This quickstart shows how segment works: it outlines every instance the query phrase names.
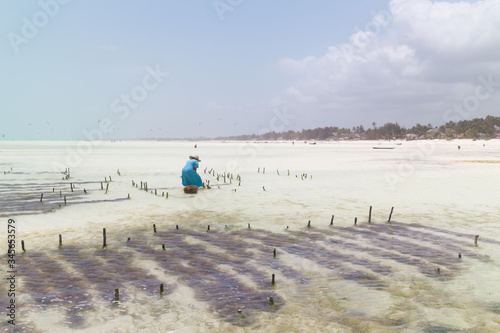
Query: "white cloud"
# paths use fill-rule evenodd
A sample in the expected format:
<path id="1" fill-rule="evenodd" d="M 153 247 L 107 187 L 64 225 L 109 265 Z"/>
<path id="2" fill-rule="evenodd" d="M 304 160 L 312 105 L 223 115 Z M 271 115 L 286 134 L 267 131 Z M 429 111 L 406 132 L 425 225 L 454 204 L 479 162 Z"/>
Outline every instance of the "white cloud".
<path id="1" fill-rule="evenodd" d="M 280 68 L 293 76 L 293 82 L 283 98 L 300 110 L 313 110 L 331 122 L 347 117 L 345 111 L 357 114 L 352 119 L 364 119 L 369 115 L 368 121 L 416 121 L 442 123 L 442 115 L 451 103 L 459 103 L 479 85 L 478 78 L 493 74 L 496 81 L 500 81 L 500 1 L 488 0 L 476 2 L 438 2 L 426 0 L 391 0 L 389 12 L 375 15 L 363 30 L 353 34 L 347 43 L 330 47 L 327 53 L 321 56 L 309 56 L 303 59 L 281 59 Z M 470 117 L 483 116 L 471 113 Z M 500 86 L 495 95 L 500 95 Z M 483 112 L 493 114 L 489 109 Z"/>

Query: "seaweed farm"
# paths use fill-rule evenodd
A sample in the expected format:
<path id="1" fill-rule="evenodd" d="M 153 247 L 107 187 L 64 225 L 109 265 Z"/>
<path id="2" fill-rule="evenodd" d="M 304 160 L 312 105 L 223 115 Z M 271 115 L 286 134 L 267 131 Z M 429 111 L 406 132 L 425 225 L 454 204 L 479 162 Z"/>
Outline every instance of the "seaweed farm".
<path id="1" fill-rule="evenodd" d="M 198 143 L 195 151 L 203 161 L 198 172 L 207 186 L 196 194 L 185 194 L 180 183 L 180 170 L 193 149 L 191 142 L 139 142 L 103 143 L 77 163 L 63 168 L 73 142 L 13 142 L 2 147 L 0 190 L 2 194 L 0 214 L 4 224 L 1 235 L 7 242 L 7 224 L 15 224 L 15 325 L 8 323 L 9 283 L 0 284 L 2 332 L 157 332 L 495 332 L 500 330 L 500 240 L 498 196 L 491 198 L 491 189 L 499 187 L 500 177 L 495 163 L 474 163 L 478 160 L 500 160 L 500 143 L 486 142 L 486 148 L 471 141 L 457 153 L 454 143 L 442 142 L 431 148 L 409 143 L 387 151 L 373 151 L 369 143 L 326 143 L 313 146 L 284 143 Z M 9 256 L 5 255 L 2 265 L 7 278 Z M 416 152 L 426 152 L 411 160 Z"/>

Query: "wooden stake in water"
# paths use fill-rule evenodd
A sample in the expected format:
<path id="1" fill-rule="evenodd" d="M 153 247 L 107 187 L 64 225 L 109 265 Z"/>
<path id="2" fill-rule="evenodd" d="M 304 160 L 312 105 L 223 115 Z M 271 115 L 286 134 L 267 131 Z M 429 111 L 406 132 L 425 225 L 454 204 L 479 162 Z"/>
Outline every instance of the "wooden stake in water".
<path id="1" fill-rule="evenodd" d="M 330 225 L 333 226 L 334 219 L 334 215 L 332 215 Z"/>
<path id="2" fill-rule="evenodd" d="M 210 231 L 210 225 L 208 225 L 207 230 L 208 231 Z"/>
<path id="3" fill-rule="evenodd" d="M 394 208 L 393 206 L 391 209 L 391 211 L 387 222 L 390 223 L 392 215 Z"/>
<path id="4" fill-rule="evenodd" d="M 369 214 L 368 223 L 371 223 L 372 207 L 371 205 L 369 209 Z"/>
<path id="5" fill-rule="evenodd" d="M 105 194 L 109 193 L 108 192 L 109 187 L 109 183 L 107 183 L 106 190 L 105 189 Z"/>
<path id="6" fill-rule="evenodd" d="M 105 189 L 103 187 L 103 183 L 101 181 L 101 190 Z"/>
<path id="7" fill-rule="evenodd" d="M 23 239 L 21 242 L 22 251 L 25 252 L 26 252 L 25 248 L 25 244 Z"/>
<path id="8" fill-rule="evenodd" d="M 43 193 L 41 193 L 40 202 L 42 202 L 43 198 Z"/>
<path id="9" fill-rule="evenodd" d="M 462 257 L 461 253 L 459 253 L 458 256 L 459 259 L 463 258 Z"/>
<path id="10" fill-rule="evenodd" d="M 357 225 L 357 217 L 355 217 L 354 221 L 354 225 Z"/>
<path id="11" fill-rule="evenodd" d="M 106 241 L 106 230 L 107 229 L 103 228 L 103 248 L 107 246 Z"/>
<path id="12" fill-rule="evenodd" d="M 115 303 L 119 302 L 119 288 L 115 288 L 115 290 L 114 299 Z"/>
<path id="13" fill-rule="evenodd" d="M 276 257 L 277 252 L 276 254 L 276 248 L 274 248 L 273 251 L 273 258 L 277 258 Z"/>
<path id="14" fill-rule="evenodd" d="M 177 226 L 176 224 L 176 230 L 180 229 L 179 228 L 178 224 Z"/>
<path id="15" fill-rule="evenodd" d="M 165 252 L 166 250 L 165 244 L 162 244 L 162 248 Z"/>
<path id="16" fill-rule="evenodd" d="M 311 228 L 311 222 L 309 219 L 308 223 L 307 228 Z"/>
<path id="17" fill-rule="evenodd" d="M 162 284 L 160 284 L 160 295 L 162 296 L 164 292 L 164 285 Z"/>
<path id="18" fill-rule="evenodd" d="M 474 242 L 475 246 L 478 246 L 478 241 L 479 235 L 475 235 L 475 238 Z"/>
<path id="19" fill-rule="evenodd" d="M 63 235 L 59 234 L 59 246 L 61 249 L 62 245 L 62 236 Z"/>
<path id="20" fill-rule="evenodd" d="M 67 203 L 66 196 L 64 196 L 64 203 L 66 206 Z"/>
<path id="21" fill-rule="evenodd" d="M 269 301 L 269 305 L 272 307 L 274 307 L 274 301 L 273 297 L 270 297 Z"/>
<path id="22" fill-rule="evenodd" d="M 156 226 L 157 225 L 153 224 L 153 229 L 155 235 L 157 232 Z"/>
<path id="23" fill-rule="evenodd" d="M 273 272 L 272 276 L 272 280 L 271 283 L 274 287 L 275 283 L 275 275 Z"/>
<path id="24" fill-rule="evenodd" d="M 266 191 L 265 187 L 263 185 L 263 191 Z"/>

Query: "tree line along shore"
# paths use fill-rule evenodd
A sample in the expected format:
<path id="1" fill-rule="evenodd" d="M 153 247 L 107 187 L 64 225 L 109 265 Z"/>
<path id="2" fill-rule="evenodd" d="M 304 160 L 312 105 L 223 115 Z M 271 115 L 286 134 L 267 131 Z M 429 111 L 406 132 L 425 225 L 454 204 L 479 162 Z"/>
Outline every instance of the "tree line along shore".
<path id="1" fill-rule="evenodd" d="M 217 137 L 216 140 L 328 140 L 405 140 L 428 139 L 453 139 L 457 138 L 472 139 L 487 139 L 500 138 L 500 117 L 496 117 L 488 115 L 486 118 L 477 118 L 470 120 L 462 120 L 457 122 L 451 121 L 438 127 L 431 124 L 423 125 L 418 123 L 409 129 L 396 123 L 390 122 L 378 127 L 374 121 L 371 128 L 365 129 L 362 125 L 349 128 L 341 128 L 332 126 L 296 131 L 291 130 L 283 132 L 270 131 L 266 133 L 262 134 L 241 135 L 237 136 Z"/>

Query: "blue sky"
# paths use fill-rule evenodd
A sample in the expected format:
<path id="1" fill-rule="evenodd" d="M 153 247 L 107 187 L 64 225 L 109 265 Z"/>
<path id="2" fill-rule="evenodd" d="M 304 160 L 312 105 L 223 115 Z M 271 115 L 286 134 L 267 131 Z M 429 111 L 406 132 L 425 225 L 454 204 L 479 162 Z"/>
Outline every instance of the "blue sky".
<path id="1" fill-rule="evenodd" d="M 300 1 L 227 0 L 213 1 L 117 1 L 42 0 L 38 1 L 1 1 L 0 6 L 0 81 L 1 139 L 110 139 L 211 137 L 332 126 L 347 127 L 395 122 L 408 126 L 420 123 L 440 125 L 446 122 L 500 114 L 500 2 L 496 0 L 472 1 L 380 0 L 339 2 L 322 0 L 312 2 Z"/>

